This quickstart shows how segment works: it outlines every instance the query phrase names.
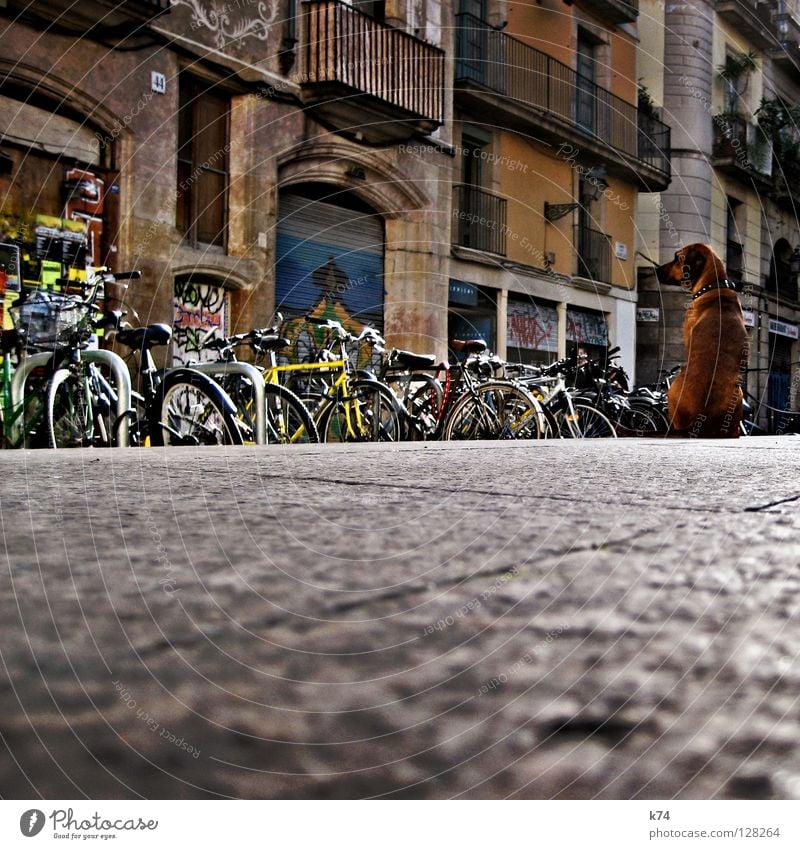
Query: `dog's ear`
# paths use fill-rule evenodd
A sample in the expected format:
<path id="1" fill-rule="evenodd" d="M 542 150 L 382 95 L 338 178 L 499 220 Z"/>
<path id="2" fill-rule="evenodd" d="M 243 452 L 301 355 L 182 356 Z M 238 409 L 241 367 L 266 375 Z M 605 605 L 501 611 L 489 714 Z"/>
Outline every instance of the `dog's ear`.
<path id="1" fill-rule="evenodd" d="M 701 278 L 706 268 L 709 256 L 708 250 L 701 246 L 691 245 L 686 251 L 684 258 L 684 276 L 686 284 L 692 285 Z"/>

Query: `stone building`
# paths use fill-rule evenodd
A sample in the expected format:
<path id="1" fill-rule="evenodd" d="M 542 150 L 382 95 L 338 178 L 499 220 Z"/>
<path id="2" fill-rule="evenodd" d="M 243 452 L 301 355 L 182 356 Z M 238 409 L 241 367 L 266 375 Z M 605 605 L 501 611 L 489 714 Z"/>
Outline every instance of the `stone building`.
<path id="1" fill-rule="evenodd" d="M 796 429 L 796 420 L 777 411 L 797 408 L 798 318 L 797 276 L 800 271 L 800 235 L 795 206 L 800 154 L 796 106 L 800 93 L 800 27 L 796 1 L 723 0 L 688 4 L 643 0 L 641 76 L 672 130 L 673 182 L 665 192 L 641 203 L 640 222 L 642 252 L 661 262 L 669 260 L 678 246 L 695 241 L 710 243 L 726 261 L 729 277 L 738 282 L 751 341 L 745 389 L 761 403 L 761 423 L 772 430 Z M 659 371 L 685 359 L 680 330 L 687 298 L 679 291 L 659 289 L 649 266 L 640 264 L 640 320 L 638 324 L 638 361 L 640 379 L 655 380 Z"/>
<path id="2" fill-rule="evenodd" d="M 456 8 L 454 80 L 453 229 L 453 253 L 450 265 L 450 335 L 482 335 L 503 357 L 530 362 L 548 362 L 579 346 L 600 357 L 609 345 L 621 346 L 624 366 L 633 371 L 635 338 L 635 221 L 638 193 L 662 190 L 670 183 L 669 128 L 637 107 L 637 3 L 546 0 L 538 4 L 463 0 Z"/>
<path id="3" fill-rule="evenodd" d="M 529 361 L 550 360 L 579 344 L 599 354 L 610 344 L 620 345 L 631 369 L 635 342 L 635 215 L 639 192 L 663 191 L 669 183 L 669 129 L 637 102 L 637 3 L 614 0 L 544 0 L 536 5 L 495 0 L 353 0 L 147 0 L 143 2 L 6 0 L 0 7 L 5 49 L 0 64 L 3 104 L 0 186 L 5 236 L 24 246 L 27 282 L 54 284 L 59 256 L 45 257 L 35 231 L 48 224 L 65 245 L 75 226 L 90 233 L 90 260 L 117 268 L 140 267 L 144 279 L 124 296 L 142 322 L 163 321 L 174 325 L 173 359 L 197 358 L 198 339 L 214 328 L 231 332 L 268 324 L 278 309 L 287 319 L 309 313 L 377 325 L 394 345 L 447 355 L 447 338 L 480 335 L 503 356 Z"/>
<path id="4" fill-rule="evenodd" d="M 125 296 L 143 322 L 164 321 L 174 325 L 173 359 L 197 357 L 197 339 L 213 327 L 233 331 L 270 323 L 277 308 L 289 316 L 315 311 L 382 327 L 398 342 L 421 348 L 445 337 L 450 187 L 441 176 L 451 162 L 444 152 L 422 158 L 404 150 L 402 143 L 437 131 L 442 144 L 449 147 L 445 56 L 451 29 L 440 25 L 450 11 L 437 0 L 344 4 L 334 0 L 225 0 L 152 0 L 128 2 L 58 0 L 45 4 L 8 0 L 0 10 L 6 48 L 2 61 L 4 173 L 0 185 L 7 228 L 27 244 L 30 276 L 39 274 L 33 231 L 41 215 L 63 220 L 76 215 L 71 201 L 100 192 L 102 201 L 82 218 L 93 218 L 97 262 L 143 270 L 143 281 Z M 337 266 L 333 286 L 325 274 Z"/>

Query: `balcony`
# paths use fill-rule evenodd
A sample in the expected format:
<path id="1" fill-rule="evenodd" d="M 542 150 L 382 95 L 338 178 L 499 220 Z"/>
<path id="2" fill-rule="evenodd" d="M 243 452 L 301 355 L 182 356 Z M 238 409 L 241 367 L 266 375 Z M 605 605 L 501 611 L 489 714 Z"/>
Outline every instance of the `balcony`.
<path id="1" fill-rule="evenodd" d="M 303 51 L 305 66 L 301 79 L 304 107 L 324 124 L 358 141 L 389 144 L 429 133 L 441 125 L 444 119 L 444 53 L 437 48 L 400 30 L 381 23 L 338 0 L 312 0 L 303 4 Z"/>
<path id="2" fill-rule="evenodd" d="M 768 140 L 756 125 L 737 115 L 721 114 L 712 117 L 713 133 L 712 162 L 715 168 L 749 183 L 753 179 L 765 186 L 771 181 L 772 167 L 772 148 Z"/>
<path id="3" fill-rule="evenodd" d="M 608 235 L 578 224 L 575 228 L 575 243 L 577 254 L 577 276 L 587 278 L 595 282 L 606 283 L 611 283 L 611 241 Z"/>
<path id="4" fill-rule="evenodd" d="M 4 6 L 22 20 L 39 28 L 51 28 L 55 32 L 69 31 L 73 35 L 89 35 L 97 37 L 121 37 L 134 32 L 150 21 L 170 10 L 171 0 L 79 0 L 49 0 L 45 3 L 32 3 L 28 0 L 7 0 Z"/>
<path id="5" fill-rule="evenodd" d="M 505 256 L 507 227 L 506 220 L 506 199 L 469 185 L 454 185 L 453 213 L 454 225 L 453 229 L 454 243 L 458 246 Z"/>
<path id="6" fill-rule="evenodd" d="M 787 73 L 793 74 L 796 78 L 800 78 L 800 23 L 794 14 L 786 12 L 776 15 L 777 39 L 780 45 L 769 52 L 770 56 L 775 64 L 779 65 Z"/>
<path id="7" fill-rule="evenodd" d="M 720 16 L 758 49 L 766 49 L 774 46 L 776 38 L 774 21 L 777 4 L 776 0 L 717 0 L 716 9 Z"/>
<path id="8" fill-rule="evenodd" d="M 537 139 L 556 144 L 575 142 L 585 160 L 591 159 L 606 164 L 609 171 L 640 182 L 642 190 L 661 191 L 670 183 L 669 128 L 656 119 L 640 116 L 636 105 L 623 100 L 562 63 L 468 14 L 457 14 L 456 22 L 455 86 L 457 101 L 469 114 L 490 120 L 493 125 L 528 133 L 535 127 Z"/>
<path id="9" fill-rule="evenodd" d="M 639 13 L 638 4 L 638 0 L 630 0 L 630 2 L 625 2 L 625 0 L 584 0 L 582 5 L 593 12 L 606 21 L 616 24 L 633 22 L 637 20 Z"/>

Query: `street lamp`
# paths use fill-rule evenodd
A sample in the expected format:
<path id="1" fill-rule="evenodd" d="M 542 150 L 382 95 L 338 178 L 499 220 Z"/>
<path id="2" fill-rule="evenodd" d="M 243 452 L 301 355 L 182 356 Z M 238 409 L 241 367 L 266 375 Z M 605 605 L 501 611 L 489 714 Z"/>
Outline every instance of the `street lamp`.
<path id="1" fill-rule="evenodd" d="M 581 202 L 588 203 L 598 200 L 609 187 L 606 177 L 606 169 L 603 165 L 594 167 L 582 174 L 581 185 L 581 194 L 584 201 L 561 204 L 552 204 L 545 201 L 544 210 L 544 218 L 549 221 L 556 221 L 581 206 Z"/>

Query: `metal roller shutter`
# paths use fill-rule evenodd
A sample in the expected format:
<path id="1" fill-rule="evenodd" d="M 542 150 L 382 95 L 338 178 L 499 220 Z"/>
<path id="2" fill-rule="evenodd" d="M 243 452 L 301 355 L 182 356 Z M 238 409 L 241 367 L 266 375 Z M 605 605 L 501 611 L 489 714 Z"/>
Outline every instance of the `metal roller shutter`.
<path id="1" fill-rule="evenodd" d="M 283 194 L 280 200 L 276 247 L 276 301 L 278 309 L 288 315 L 311 313 L 353 320 L 360 324 L 368 323 L 382 329 L 384 296 L 383 279 L 384 229 L 379 216 L 291 194 Z"/>

